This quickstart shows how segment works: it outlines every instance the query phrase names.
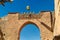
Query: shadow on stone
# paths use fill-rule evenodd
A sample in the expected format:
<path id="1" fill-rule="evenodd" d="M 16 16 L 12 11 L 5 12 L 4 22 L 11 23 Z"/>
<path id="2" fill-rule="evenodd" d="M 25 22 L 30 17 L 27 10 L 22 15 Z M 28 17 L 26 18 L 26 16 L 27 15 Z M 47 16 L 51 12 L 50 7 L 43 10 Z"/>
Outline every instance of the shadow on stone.
<path id="1" fill-rule="evenodd" d="M 53 40 L 60 40 L 60 35 L 56 36 L 55 36 Z"/>
<path id="2" fill-rule="evenodd" d="M 4 35 L 1 30 L 0 28 L 0 40 L 4 40 L 4 36 L 3 38 Z"/>

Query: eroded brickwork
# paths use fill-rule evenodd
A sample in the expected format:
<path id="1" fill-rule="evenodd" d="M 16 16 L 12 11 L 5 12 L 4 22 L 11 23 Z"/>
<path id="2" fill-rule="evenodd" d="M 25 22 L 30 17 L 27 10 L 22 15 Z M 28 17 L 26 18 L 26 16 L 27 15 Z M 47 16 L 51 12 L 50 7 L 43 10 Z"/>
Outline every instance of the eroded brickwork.
<path id="1" fill-rule="evenodd" d="M 52 40 L 53 36 L 52 28 L 51 23 L 51 12 L 47 11 L 49 12 L 42 12 L 38 14 L 24 14 L 14 13 L 10 13 L 5 17 L 0 19 L 0 25 L 2 33 L 4 34 L 3 37 L 5 40 L 19 40 L 20 39 L 20 35 L 19 37 L 21 29 L 26 25 L 30 23 L 35 24 L 40 30 L 41 35 L 40 33 L 41 37 L 41 40 Z"/>

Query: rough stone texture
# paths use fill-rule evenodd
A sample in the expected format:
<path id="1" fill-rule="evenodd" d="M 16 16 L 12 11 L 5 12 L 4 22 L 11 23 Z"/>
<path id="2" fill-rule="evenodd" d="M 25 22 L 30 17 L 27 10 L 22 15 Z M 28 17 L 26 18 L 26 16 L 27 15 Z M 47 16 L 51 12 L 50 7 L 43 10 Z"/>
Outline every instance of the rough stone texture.
<path id="1" fill-rule="evenodd" d="M 41 35 L 41 40 L 52 40 L 53 39 L 53 32 L 51 30 L 52 27 L 51 27 L 51 16 L 50 16 L 50 12 L 49 11 L 48 12 L 41 12 L 40 14 L 31 14 L 31 15 L 29 14 L 27 15 L 28 14 L 10 13 L 6 17 L 0 19 L 0 27 L 1 27 L 1 31 L 3 32 L 4 35 L 3 35 L 3 37 L 5 40 L 19 40 L 20 39 L 20 36 L 19 36 L 20 35 L 20 32 L 22 28 L 26 25 L 30 23 L 32 24 L 35 24 L 38 27 L 38 29 L 40 29 L 41 34 L 40 35 Z M 24 15 L 24 17 L 20 15 Z M 30 15 L 30 16 L 29 15 Z"/>
<path id="2" fill-rule="evenodd" d="M 59 36 L 60 34 L 60 0 L 55 0 L 55 21 L 54 32 L 54 36 Z"/>

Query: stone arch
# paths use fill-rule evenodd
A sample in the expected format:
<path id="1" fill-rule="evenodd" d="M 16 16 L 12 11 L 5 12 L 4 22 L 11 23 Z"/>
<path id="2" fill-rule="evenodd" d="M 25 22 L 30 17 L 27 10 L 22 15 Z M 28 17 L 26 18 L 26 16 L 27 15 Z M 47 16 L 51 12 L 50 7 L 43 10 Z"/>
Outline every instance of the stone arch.
<path id="1" fill-rule="evenodd" d="M 24 26 L 28 24 L 34 24 L 39 29 L 39 32 L 41 32 L 40 27 L 35 23 L 31 21 L 28 21 L 26 22 L 21 27 L 19 31 L 19 34 L 18 35 L 19 35 L 18 40 L 20 39 L 20 33 Z M 41 33 L 40 33 L 41 34 Z M 41 35 L 40 36 L 41 36 Z"/>

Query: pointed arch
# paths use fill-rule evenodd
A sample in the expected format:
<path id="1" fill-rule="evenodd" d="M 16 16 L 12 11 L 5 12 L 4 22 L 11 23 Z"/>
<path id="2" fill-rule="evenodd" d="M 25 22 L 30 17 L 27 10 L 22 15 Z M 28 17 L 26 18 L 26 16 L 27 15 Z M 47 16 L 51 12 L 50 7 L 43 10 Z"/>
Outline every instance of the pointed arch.
<path id="1" fill-rule="evenodd" d="M 24 25 L 30 24 L 34 24 L 39 30 L 40 32 L 40 30 L 39 26 L 35 23 L 30 21 L 28 21 L 24 23 L 21 27 L 19 31 L 19 32 L 18 36 L 19 34 L 18 40 L 20 39 L 20 34 L 21 30 L 26 26 Z"/>

